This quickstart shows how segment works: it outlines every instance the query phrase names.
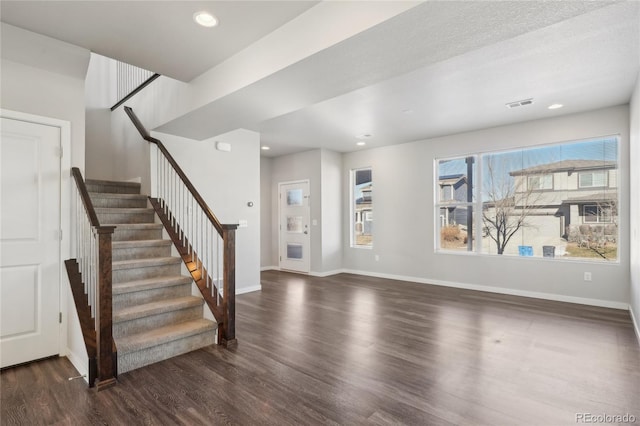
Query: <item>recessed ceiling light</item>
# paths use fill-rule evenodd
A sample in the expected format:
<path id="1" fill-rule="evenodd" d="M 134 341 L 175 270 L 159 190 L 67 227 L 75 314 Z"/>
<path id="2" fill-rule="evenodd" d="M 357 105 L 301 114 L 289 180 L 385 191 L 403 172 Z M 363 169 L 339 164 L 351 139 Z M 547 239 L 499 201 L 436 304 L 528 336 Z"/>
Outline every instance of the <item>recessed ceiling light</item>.
<path id="1" fill-rule="evenodd" d="M 208 12 L 204 11 L 199 11 L 201 12 L 196 12 L 193 16 L 194 21 L 200 25 L 206 27 L 213 27 L 217 25 L 218 21 L 216 17 Z"/>
<path id="2" fill-rule="evenodd" d="M 268 146 L 262 146 L 261 149 L 267 151 L 265 150 L 270 150 L 270 147 Z"/>
<path id="3" fill-rule="evenodd" d="M 402 110 L 402 113 L 406 114 L 410 114 L 413 113 L 413 110 L 411 109 L 406 109 Z"/>
<path id="4" fill-rule="evenodd" d="M 360 141 L 356 143 L 356 145 L 361 146 L 367 145 L 366 144 L 366 142 L 362 141 Z"/>
<path id="5" fill-rule="evenodd" d="M 553 104 L 549 106 L 548 105 L 548 109 L 554 110 L 552 109 L 558 109 L 563 107 L 563 104 L 556 103 L 554 104 Z"/>
<path id="6" fill-rule="evenodd" d="M 359 139 L 367 139 L 372 137 L 372 135 L 370 134 L 363 134 L 356 137 Z"/>

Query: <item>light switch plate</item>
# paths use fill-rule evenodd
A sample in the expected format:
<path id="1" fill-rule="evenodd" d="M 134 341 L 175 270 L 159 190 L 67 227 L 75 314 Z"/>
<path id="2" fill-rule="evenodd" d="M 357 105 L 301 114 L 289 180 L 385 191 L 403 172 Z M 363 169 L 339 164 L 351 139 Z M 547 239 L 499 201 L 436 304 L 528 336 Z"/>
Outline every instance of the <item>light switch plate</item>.
<path id="1" fill-rule="evenodd" d="M 248 227 L 248 221 L 246 220 L 239 220 L 238 223 L 239 228 L 243 228 Z"/>

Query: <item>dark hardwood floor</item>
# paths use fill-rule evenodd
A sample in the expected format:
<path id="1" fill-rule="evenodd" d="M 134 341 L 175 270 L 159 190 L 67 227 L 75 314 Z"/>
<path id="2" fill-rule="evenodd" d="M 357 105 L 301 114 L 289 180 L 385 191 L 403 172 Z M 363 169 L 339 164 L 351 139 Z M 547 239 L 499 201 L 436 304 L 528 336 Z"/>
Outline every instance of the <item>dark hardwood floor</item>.
<path id="1" fill-rule="evenodd" d="M 74 425 L 201 424 L 284 425 L 342 424 L 477 425 L 576 425 L 578 412 L 596 415 L 632 415 L 640 424 L 640 350 L 628 312 L 343 274 L 325 279 L 271 271 L 262 273 L 263 291 L 237 296 L 237 348 L 229 350 L 213 346 L 121 375 L 116 386 L 96 394 L 83 381 L 66 379 L 77 374 L 66 358 L 54 358 L 1 372 L 1 425 L 69 424 Z"/>

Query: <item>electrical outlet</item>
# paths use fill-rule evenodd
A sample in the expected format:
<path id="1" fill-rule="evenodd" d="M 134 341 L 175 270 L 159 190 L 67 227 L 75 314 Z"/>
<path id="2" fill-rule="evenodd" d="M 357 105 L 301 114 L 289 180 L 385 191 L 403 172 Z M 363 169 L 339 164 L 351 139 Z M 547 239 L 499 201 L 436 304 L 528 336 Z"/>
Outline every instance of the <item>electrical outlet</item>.
<path id="1" fill-rule="evenodd" d="M 584 281 L 592 281 L 592 276 L 591 272 L 584 272 Z"/>
<path id="2" fill-rule="evenodd" d="M 379 261 L 380 260 L 380 256 L 376 254 L 374 257 L 375 259 L 375 261 Z"/>

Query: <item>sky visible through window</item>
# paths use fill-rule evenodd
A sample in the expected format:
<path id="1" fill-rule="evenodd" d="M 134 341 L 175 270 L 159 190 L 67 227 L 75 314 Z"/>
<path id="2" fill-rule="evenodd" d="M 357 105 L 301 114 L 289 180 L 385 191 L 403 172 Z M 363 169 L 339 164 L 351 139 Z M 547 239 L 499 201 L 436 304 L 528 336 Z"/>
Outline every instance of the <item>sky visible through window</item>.
<path id="1" fill-rule="evenodd" d="M 565 160 L 588 160 L 617 161 L 618 157 L 617 146 L 617 141 L 615 137 L 571 143 L 557 144 L 535 148 L 530 148 L 493 153 L 485 157 L 499 159 L 499 165 L 501 169 L 495 171 L 505 175 L 511 172 L 539 165 L 552 163 Z M 463 157 L 453 160 L 439 162 L 439 177 L 459 174 L 466 175 L 467 167 Z"/>

